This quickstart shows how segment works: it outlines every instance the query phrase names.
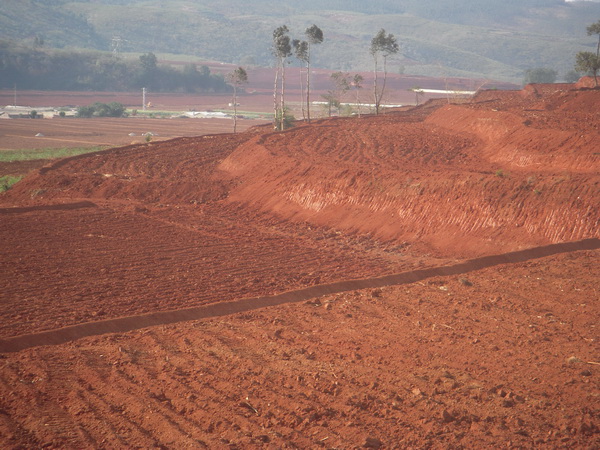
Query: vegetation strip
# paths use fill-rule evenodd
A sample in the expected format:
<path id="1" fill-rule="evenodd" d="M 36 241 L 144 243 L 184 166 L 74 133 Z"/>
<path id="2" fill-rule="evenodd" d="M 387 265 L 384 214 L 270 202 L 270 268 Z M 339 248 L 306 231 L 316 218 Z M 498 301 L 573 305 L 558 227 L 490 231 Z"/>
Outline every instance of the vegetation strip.
<path id="1" fill-rule="evenodd" d="M 110 147 L 108 143 L 107 145 L 88 147 L 75 147 L 53 148 L 29 149 L 8 150 L 0 151 L 0 162 L 6 162 L 25 161 L 45 159 L 57 159 L 67 157 L 77 156 L 83 154 L 104 150 Z M 65 139 L 54 139 L 56 140 L 65 141 Z"/>
<path id="2" fill-rule="evenodd" d="M 111 333 L 121 333 L 153 326 L 164 325 L 193 320 L 206 319 L 290 303 L 305 301 L 317 297 L 361 289 L 374 288 L 413 283 L 437 276 L 447 276 L 458 275 L 502 264 L 514 264 L 557 254 L 585 250 L 595 250 L 600 248 L 600 239 L 593 238 L 579 241 L 555 244 L 502 254 L 477 258 L 453 265 L 423 269 L 375 278 L 343 281 L 324 285 L 319 285 L 271 296 L 244 299 L 170 311 L 159 312 L 86 323 L 53 330 L 0 340 L 0 352 L 16 352 L 41 345 L 58 345 L 85 337 L 94 336 Z"/>

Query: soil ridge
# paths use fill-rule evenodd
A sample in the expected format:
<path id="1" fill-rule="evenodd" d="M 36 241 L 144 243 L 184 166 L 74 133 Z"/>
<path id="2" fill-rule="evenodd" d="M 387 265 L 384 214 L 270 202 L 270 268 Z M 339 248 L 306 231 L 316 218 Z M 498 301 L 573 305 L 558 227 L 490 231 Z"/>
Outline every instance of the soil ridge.
<path id="1" fill-rule="evenodd" d="M 592 238 L 578 241 L 554 244 L 501 254 L 481 257 L 455 264 L 411 271 L 380 277 L 343 281 L 304 288 L 275 295 L 224 302 L 197 307 L 124 317 L 95 322 L 90 322 L 44 332 L 12 337 L 0 341 L 0 352 L 5 353 L 16 352 L 30 348 L 45 345 L 57 345 L 87 337 L 111 333 L 121 333 L 149 327 L 222 316 L 290 303 L 306 301 L 323 296 L 361 289 L 376 288 L 413 283 L 432 277 L 458 275 L 502 264 L 514 264 L 557 254 L 586 250 L 595 250 L 600 248 L 600 239 Z"/>

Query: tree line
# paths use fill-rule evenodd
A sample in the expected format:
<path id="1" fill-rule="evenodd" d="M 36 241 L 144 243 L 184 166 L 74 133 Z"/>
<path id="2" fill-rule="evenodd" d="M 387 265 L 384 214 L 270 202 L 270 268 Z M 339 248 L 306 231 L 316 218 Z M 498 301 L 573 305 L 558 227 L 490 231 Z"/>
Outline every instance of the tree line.
<path id="1" fill-rule="evenodd" d="M 274 103 L 274 128 L 281 131 L 290 125 L 290 117 L 285 104 L 285 68 L 288 63 L 288 58 L 293 55 L 306 66 L 303 77 L 301 73 L 302 108 L 303 118 L 310 123 L 310 73 L 311 51 L 312 46 L 320 44 L 324 41 L 324 33 L 317 25 L 313 24 L 304 31 L 304 39 L 292 39 L 289 35 L 289 29 L 285 24 L 273 30 L 271 52 L 276 61 L 275 79 L 273 91 Z M 382 28 L 372 39 L 369 50 L 374 64 L 373 100 L 375 113 L 379 114 L 383 99 L 387 80 L 387 58 L 399 52 L 400 47 L 395 36 Z M 358 90 L 362 88 L 362 76 L 357 75 L 351 80 L 349 75 L 338 73 L 331 75 L 336 88 L 324 96 L 328 102 L 331 113 L 331 107 L 338 103 L 342 93 L 354 87 L 358 96 Z M 379 79 L 380 69 L 383 73 L 383 78 Z"/>
<path id="2" fill-rule="evenodd" d="M 156 92 L 230 92 L 231 88 L 226 82 L 223 76 L 212 74 L 207 66 L 198 67 L 194 64 L 186 64 L 182 70 L 166 65 L 160 65 L 153 53 L 142 54 L 138 59 L 126 59 L 106 53 L 19 47 L 8 41 L 0 41 L 0 88 L 11 89 L 16 85 L 20 89 L 57 90 L 75 91 L 82 90 L 107 91 L 128 91 L 145 87 Z"/>
<path id="3" fill-rule="evenodd" d="M 588 26 L 586 29 L 588 36 L 598 35 L 598 40 L 595 52 L 585 51 L 579 51 L 575 56 L 575 62 L 574 69 L 565 75 L 565 81 L 570 82 L 576 82 L 582 74 L 593 76 L 595 86 L 598 87 L 598 73 L 600 70 L 600 20 L 595 23 Z M 525 71 L 525 77 L 524 84 L 535 83 L 553 83 L 557 80 L 558 73 L 556 70 L 548 68 L 536 68 Z"/>
<path id="4" fill-rule="evenodd" d="M 587 27 L 586 29 L 588 36 L 598 35 L 598 42 L 596 48 L 596 52 L 582 51 L 578 52 L 576 56 L 575 70 L 583 73 L 587 73 L 593 76 L 595 81 L 595 86 L 598 87 L 598 73 L 600 70 L 600 19 L 597 22 Z"/>

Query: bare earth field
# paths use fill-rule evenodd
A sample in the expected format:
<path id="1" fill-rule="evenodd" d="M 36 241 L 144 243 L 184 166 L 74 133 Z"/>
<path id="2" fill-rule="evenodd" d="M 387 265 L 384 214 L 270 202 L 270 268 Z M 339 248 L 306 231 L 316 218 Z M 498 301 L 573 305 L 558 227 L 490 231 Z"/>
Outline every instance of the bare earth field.
<path id="1" fill-rule="evenodd" d="M 152 141 L 159 141 L 184 136 L 195 136 L 207 134 L 229 133 L 233 131 L 233 119 L 223 119 L 213 118 L 209 119 L 157 118 L 85 118 L 69 119 L 64 119 L 26 119 L 0 120 L 0 151 L 10 149 L 22 149 L 71 147 L 117 146 L 145 143 L 145 133 L 153 133 Z M 265 121 L 238 119 L 238 131 L 242 131 Z M 44 136 L 35 136 L 40 133 Z"/>
<path id="2" fill-rule="evenodd" d="M 0 284 L 0 445 L 4 448 L 492 448 L 598 448 L 600 444 L 600 286 L 600 127 L 600 91 L 565 85 L 531 85 L 520 91 L 482 91 L 469 103 L 453 104 L 442 98 L 418 107 L 374 116 L 317 120 L 277 134 L 267 124 L 237 134 L 179 133 L 176 139 L 139 143 L 42 164 L 0 197 Z M 73 129 L 73 140 L 92 139 Z"/>

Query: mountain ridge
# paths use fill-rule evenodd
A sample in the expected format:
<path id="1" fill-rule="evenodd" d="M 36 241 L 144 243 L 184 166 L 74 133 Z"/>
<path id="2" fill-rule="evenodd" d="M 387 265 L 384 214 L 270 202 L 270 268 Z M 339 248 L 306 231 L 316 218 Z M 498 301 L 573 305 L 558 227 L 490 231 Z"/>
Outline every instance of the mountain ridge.
<path id="1" fill-rule="evenodd" d="M 391 72 L 432 76 L 463 76 L 520 82 L 526 70 L 536 67 L 546 67 L 556 70 L 562 76 L 572 69 L 576 52 L 594 47 L 595 39 L 586 35 L 585 28 L 600 16 L 600 2 L 565 2 L 561 0 L 535 0 L 502 2 L 463 0 L 452 4 L 409 0 L 398 2 L 380 0 L 368 3 L 332 0 L 318 1 L 307 0 L 300 5 L 285 0 L 274 9 L 269 2 L 256 1 L 249 5 L 238 0 L 210 1 L 199 4 L 189 1 L 139 0 L 59 1 L 49 5 L 33 0 L 5 0 L 0 8 L 0 38 L 32 43 L 36 38 L 47 46 L 62 48 L 78 47 L 106 51 L 173 53 L 236 64 L 267 66 L 274 62 L 270 52 L 272 30 L 283 23 L 289 26 L 293 37 L 302 38 L 304 29 L 314 23 L 324 31 L 326 41 L 313 52 L 313 66 L 334 70 L 363 71 L 372 69 L 372 59 L 369 53 L 370 38 L 382 27 L 395 35 L 402 46 L 398 57 L 390 58 L 389 68 Z"/>

